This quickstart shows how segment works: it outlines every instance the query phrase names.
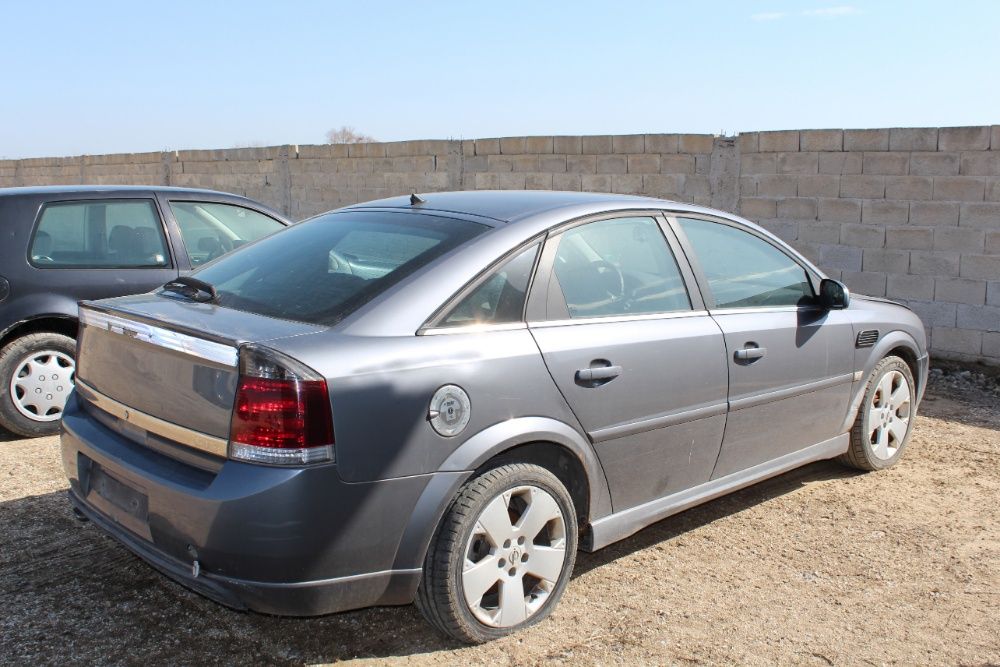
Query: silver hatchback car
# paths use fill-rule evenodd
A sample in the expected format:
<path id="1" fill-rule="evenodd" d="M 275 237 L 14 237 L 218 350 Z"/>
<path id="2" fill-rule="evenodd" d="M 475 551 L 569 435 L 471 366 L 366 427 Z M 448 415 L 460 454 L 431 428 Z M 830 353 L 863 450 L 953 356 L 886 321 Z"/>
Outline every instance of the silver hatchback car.
<path id="1" fill-rule="evenodd" d="M 640 197 L 557 192 L 457 192 L 385 199 L 324 214 L 233 252 L 153 293 L 82 305 L 77 386 L 63 417 L 62 454 L 75 510 L 176 581 L 231 607 L 287 615 L 315 615 L 372 605 L 416 603 L 433 626 L 464 642 L 483 642 L 537 622 L 552 611 L 569 580 L 577 549 L 596 550 L 686 508 L 810 462 L 837 457 L 852 466 L 873 471 L 894 465 L 905 448 L 928 373 L 924 326 L 909 309 L 885 300 L 851 295 L 787 245 L 748 221 L 711 209 Z"/>

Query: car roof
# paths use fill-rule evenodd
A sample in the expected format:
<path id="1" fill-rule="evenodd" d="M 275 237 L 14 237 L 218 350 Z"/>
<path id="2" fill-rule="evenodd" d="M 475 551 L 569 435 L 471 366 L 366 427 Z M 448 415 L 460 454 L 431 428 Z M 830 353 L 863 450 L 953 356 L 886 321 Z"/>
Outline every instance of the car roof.
<path id="1" fill-rule="evenodd" d="M 31 186 L 0 188 L 0 197 L 7 196 L 70 194 L 121 192 L 152 192 L 195 193 L 218 196 L 237 197 L 244 198 L 240 195 L 205 189 L 176 187 L 153 185 L 49 185 L 45 186 Z"/>
<path id="2" fill-rule="evenodd" d="M 660 208 L 665 206 L 677 210 L 704 211 L 708 209 L 668 200 L 633 195 L 558 191 L 528 191 L 520 190 L 498 191 L 467 191 L 419 193 L 423 203 L 411 204 L 410 196 L 399 196 L 367 202 L 347 207 L 354 210 L 368 208 L 389 208 L 460 213 L 494 220 L 506 223 L 544 213 L 567 209 L 593 208 L 597 210 L 619 206 L 630 208 Z"/>

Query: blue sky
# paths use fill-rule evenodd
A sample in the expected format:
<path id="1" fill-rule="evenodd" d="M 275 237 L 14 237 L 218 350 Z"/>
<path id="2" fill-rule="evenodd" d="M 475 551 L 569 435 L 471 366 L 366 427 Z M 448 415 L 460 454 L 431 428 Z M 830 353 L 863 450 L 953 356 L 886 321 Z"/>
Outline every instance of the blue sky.
<path id="1" fill-rule="evenodd" d="M 0 84 L 0 158 L 254 145 L 323 143 L 326 131 L 345 124 L 382 140 L 520 135 L 738 131 L 801 128 L 1000 124 L 1000 2 L 992 1 L 761 0 L 682 2 L 388 2 L 369 0 L 361 3 L 276 1 L 67 2 L 0 0 L 4 54 Z"/>

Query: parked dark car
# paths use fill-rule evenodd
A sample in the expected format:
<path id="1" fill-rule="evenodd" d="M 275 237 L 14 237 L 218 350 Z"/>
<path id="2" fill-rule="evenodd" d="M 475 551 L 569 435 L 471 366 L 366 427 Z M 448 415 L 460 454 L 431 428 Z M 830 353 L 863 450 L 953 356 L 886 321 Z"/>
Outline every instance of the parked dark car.
<path id="1" fill-rule="evenodd" d="M 577 549 L 596 550 L 681 510 L 813 461 L 837 457 L 865 471 L 890 467 L 902 456 L 926 382 L 928 363 L 924 328 L 915 313 L 888 300 L 851 296 L 790 247 L 750 222 L 710 209 L 642 197 L 553 192 L 471 192 L 388 199 L 324 214 L 248 246 L 198 271 L 185 286 L 82 305 L 79 379 L 63 418 L 62 457 L 75 510 L 172 578 L 226 605 L 277 614 L 312 615 L 372 605 L 416 602 L 430 623 L 460 640 L 479 643 L 543 619 L 556 604 L 572 573 Z"/>
<path id="2" fill-rule="evenodd" d="M 137 186 L 53 186 L 0 189 L 0 426 L 26 437 L 57 433 L 64 403 L 74 384 L 77 302 L 149 291 L 249 241 L 255 240 L 290 224 L 280 214 L 244 197 L 206 190 Z"/>

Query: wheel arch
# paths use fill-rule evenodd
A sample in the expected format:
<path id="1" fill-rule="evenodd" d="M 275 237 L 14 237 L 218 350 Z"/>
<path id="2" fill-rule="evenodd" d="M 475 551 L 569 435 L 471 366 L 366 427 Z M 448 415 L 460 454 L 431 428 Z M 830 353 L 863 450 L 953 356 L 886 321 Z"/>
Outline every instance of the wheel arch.
<path id="1" fill-rule="evenodd" d="M 921 397 L 926 384 L 925 369 L 927 364 L 921 364 L 921 360 L 925 357 L 927 353 L 921 353 L 920 348 L 915 339 L 907 332 L 900 330 L 894 330 L 887 333 L 872 347 L 864 364 L 860 371 L 861 375 L 859 380 L 855 383 L 854 392 L 849 410 L 842 428 L 843 432 L 849 430 L 854 422 L 864 397 L 868 378 L 877 363 L 887 356 L 893 355 L 901 357 L 910 369 L 916 384 L 916 395 Z"/>
<path id="2" fill-rule="evenodd" d="M 77 317 L 62 313 L 48 313 L 21 320 L 9 327 L 0 334 L 0 350 L 13 341 L 27 335 L 38 333 L 57 333 L 75 339 L 77 335 L 78 323 Z"/>

